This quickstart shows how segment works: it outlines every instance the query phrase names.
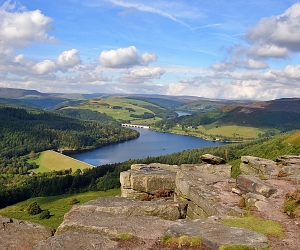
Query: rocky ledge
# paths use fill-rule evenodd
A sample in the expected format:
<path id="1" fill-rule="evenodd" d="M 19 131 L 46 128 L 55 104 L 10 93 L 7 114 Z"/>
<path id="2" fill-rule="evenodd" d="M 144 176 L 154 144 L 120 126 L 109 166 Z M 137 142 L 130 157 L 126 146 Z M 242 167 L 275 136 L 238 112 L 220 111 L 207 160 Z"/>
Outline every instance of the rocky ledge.
<path id="1" fill-rule="evenodd" d="M 64 220 L 53 236 L 50 230 L 31 223 L 2 218 L 3 222 L 3 229 L 0 233 L 0 241 L 2 249 L 34 249 L 38 250 L 59 249 L 173 249 L 161 243 L 164 237 L 201 237 L 203 245 L 197 248 L 187 247 L 183 249 L 219 249 L 220 246 L 234 244 L 243 245 L 257 249 L 269 248 L 273 250 L 286 249 L 298 250 L 299 224 L 298 218 L 292 218 L 280 212 L 285 193 L 299 188 L 300 159 L 296 156 L 286 156 L 278 157 L 277 163 L 269 160 L 250 156 L 242 157 L 241 169 L 244 173 L 234 180 L 230 176 L 231 166 L 224 163 L 222 159 L 209 155 L 202 156 L 203 164 L 184 164 L 180 166 L 154 163 L 147 165 L 132 165 L 131 169 L 120 174 L 121 189 L 121 197 L 107 197 L 99 198 L 81 205 L 76 205 L 65 215 Z M 238 206 L 242 198 L 247 206 L 252 206 L 256 214 L 264 218 L 276 220 L 280 222 L 286 230 L 285 239 L 274 239 L 246 229 L 230 227 L 220 223 L 221 219 L 243 216 L 244 210 Z M 130 241 L 120 240 L 123 236 L 130 236 Z"/>

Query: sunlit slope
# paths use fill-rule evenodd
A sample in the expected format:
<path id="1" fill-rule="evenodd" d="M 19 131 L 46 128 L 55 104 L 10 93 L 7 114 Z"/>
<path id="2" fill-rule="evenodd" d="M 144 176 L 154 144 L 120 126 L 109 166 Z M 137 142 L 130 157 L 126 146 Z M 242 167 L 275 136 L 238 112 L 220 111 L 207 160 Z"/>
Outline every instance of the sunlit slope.
<path id="1" fill-rule="evenodd" d="M 92 168 L 93 166 L 89 164 L 80 161 L 67 156 L 53 151 L 52 150 L 49 150 L 42 152 L 36 162 L 39 167 L 38 169 L 35 169 L 35 172 L 40 172 L 57 171 L 67 169 L 67 170 L 72 169 L 72 171 L 74 171 L 78 169 L 83 170 L 83 169 Z"/>

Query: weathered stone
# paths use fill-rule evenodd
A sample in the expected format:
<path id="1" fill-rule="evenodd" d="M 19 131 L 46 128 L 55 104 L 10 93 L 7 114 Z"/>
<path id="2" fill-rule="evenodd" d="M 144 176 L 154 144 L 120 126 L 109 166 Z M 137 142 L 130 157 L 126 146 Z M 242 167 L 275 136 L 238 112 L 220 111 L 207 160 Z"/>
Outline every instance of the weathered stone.
<path id="1" fill-rule="evenodd" d="M 202 164 L 204 165 L 199 165 L 195 166 L 195 171 L 202 172 L 200 173 L 205 173 L 217 175 L 230 178 L 231 176 L 231 170 L 232 166 L 231 165 L 223 164 L 218 165 L 206 164 Z"/>
<path id="2" fill-rule="evenodd" d="M 116 214 L 104 212 L 94 212 L 86 210 L 81 210 L 79 206 L 75 206 L 64 216 L 64 220 L 57 230 L 55 236 L 63 234 L 70 231 L 76 232 L 80 231 L 110 237 L 117 237 L 125 233 L 144 239 L 151 239 L 156 240 L 164 235 L 168 227 L 176 222 L 167 220 L 162 219 L 158 217 L 146 216 L 129 216 L 122 214 Z"/>
<path id="3" fill-rule="evenodd" d="M 186 217 L 187 208 L 187 204 L 182 202 L 166 201 L 168 202 L 158 200 L 146 201 L 141 201 L 136 199 L 132 199 L 120 197 L 102 197 L 83 204 L 77 207 L 76 210 L 84 210 L 89 211 L 93 213 L 100 212 L 106 212 L 114 214 L 123 214 L 129 216 L 155 216 L 163 218 L 169 220 L 174 220 L 181 219 Z"/>
<path id="4" fill-rule="evenodd" d="M 217 202 L 216 197 L 220 194 L 220 190 L 213 186 L 213 184 L 223 181 L 228 181 L 228 178 L 223 177 L 215 175 L 189 171 L 177 171 L 176 182 L 175 199 L 181 200 L 183 199 L 187 199 L 190 201 L 188 209 L 188 215 L 192 213 L 192 218 L 201 218 L 219 214 L 234 214 L 238 215 L 234 209 L 224 206 Z"/>
<path id="5" fill-rule="evenodd" d="M 40 242 L 32 249 L 35 250 L 71 250 L 69 249 L 76 250 L 96 250 L 100 249 L 111 250 L 115 250 L 119 249 L 116 242 L 111 240 L 107 237 L 96 234 L 86 232 L 82 231 L 68 231 L 63 234 L 54 236 Z"/>
<path id="6" fill-rule="evenodd" d="M 262 158 L 255 157 L 251 156 L 242 156 L 241 159 L 242 163 L 241 161 L 240 168 L 242 173 L 247 175 L 258 174 L 272 176 L 277 176 L 278 174 L 278 167 L 274 161 Z"/>
<path id="7" fill-rule="evenodd" d="M 224 164 L 226 162 L 223 158 L 209 154 L 205 154 L 200 157 L 202 161 L 207 163 L 215 165 L 220 164 Z"/>
<path id="8" fill-rule="evenodd" d="M 283 155 L 281 156 L 280 156 L 276 158 L 276 162 L 278 162 L 288 164 L 295 164 L 300 165 L 300 155 Z"/>
<path id="9" fill-rule="evenodd" d="M 264 195 L 265 197 L 269 197 L 277 191 L 274 187 L 266 183 L 265 183 L 256 177 L 255 176 L 245 175 L 239 175 L 236 180 L 237 186 L 239 188 L 247 192 L 249 192 Z"/>
<path id="10" fill-rule="evenodd" d="M 0 216 L 0 223 L 1 227 L 0 234 L 0 249 L 13 250 L 31 250 L 35 244 L 39 243 L 38 242 L 46 239 L 54 234 L 54 230 L 50 228 L 34 223 L 29 222 L 27 221 L 23 221 L 15 219 L 11 219 Z"/>
<path id="11" fill-rule="evenodd" d="M 276 208 L 275 207 L 274 204 L 273 204 L 264 196 L 259 194 L 247 193 L 245 196 L 245 200 L 246 206 L 254 206 L 256 207 L 258 211 L 262 212 L 269 211 Z"/>
<path id="12" fill-rule="evenodd" d="M 288 166 L 283 166 L 282 169 L 283 172 L 288 175 L 300 174 L 300 165 L 290 165 Z"/>
<path id="13" fill-rule="evenodd" d="M 175 188 L 175 180 L 176 172 L 174 172 L 160 168 L 153 167 L 145 165 L 137 169 L 133 169 L 120 173 L 120 179 L 122 190 L 127 189 L 131 189 L 139 193 L 155 194 L 156 191 L 160 189 L 164 189 L 172 192 Z M 126 195 L 122 192 L 121 196 L 123 197 Z M 136 196 L 132 198 L 137 198 Z"/>
<path id="14" fill-rule="evenodd" d="M 203 219 L 201 220 L 184 220 L 172 225 L 168 228 L 167 234 L 174 237 L 179 237 L 184 235 L 189 236 L 199 236 L 202 238 L 205 245 L 217 250 L 220 246 L 224 245 L 237 244 L 252 247 L 256 249 L 267 248 L 268 246 L 268 241 L 267 237 L 263 235 L 249 230 L 233 227 L 228 226 L 208 219 Z"/>

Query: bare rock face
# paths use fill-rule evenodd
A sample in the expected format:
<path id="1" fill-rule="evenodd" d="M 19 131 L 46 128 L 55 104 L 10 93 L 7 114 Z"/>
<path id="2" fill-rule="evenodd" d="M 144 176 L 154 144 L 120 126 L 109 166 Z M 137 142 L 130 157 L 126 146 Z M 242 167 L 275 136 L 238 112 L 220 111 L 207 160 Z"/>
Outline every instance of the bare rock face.
<path id="1" fill-rule="evenodd" d="M 215 187 L 214 184 L 221 182 L 227 182 L 230 180 L 227 178 L 210 174 L 188 171 L 178 171 L 176 178 L 176 185 L 175 196 L 176 200 L 184 201 L 188 203 L 188 207 L 187 216 L 192 219 L 196 219 L 210 217 L 208 216 L 223 214 L 241 216 L 240 210 L 229 207 L 223 206 L 218 202 L 216 197 L 220 194 L 221 190 Z"/>
<path id="2" fill-rule="evenodd" d="M 119 249 L 116 242 L 111 240 L 107 237 L 83 231 L 68 231 L 63 234 L 54 236 L 40 242 L 32 250 L 57 250 L 55 249 L 64 250 L 94 250 L 104 249 L 107 250 L 115 250 Z"/>
<path id="3" fill-rule="evenodd" d="M 197 165 L 194 167 L 195 169 L 194 171 L 203 173 L 212 174 L 229 178 L 231 177 L 231 170 L 232 166 L 227 164 L 211 165 L 213 164 L 205 164 L 201 165 Z"/>
<path id="4" fill-rule="evenodd" d="M 176 173 L 159 167 L 154 167 L 146 165 L 138 165 L 140 166 L 133 165 L 132 169 L 120 173 L 121 190 L 123 198 L 124 197 L 141 199 L 145 193 L 150 194 L 155 194 L 156 190 L 163 189 L 170 191 L 175 190 L 175 179 Z"/>
<path id="5" fill-rule="evenodd" d="M 255 176 L 247 175 L 241 175 L 236 178 L 237 187 L 247 192 L 253 193 L 260 194 L 266 197 L 269 197 L 277 191 L 276 188 L 262 181 L 256 177 Z"/>
<path id="6" fill-rule="evenodd" d="M 204 244 L 216 250 L 219 249 L 220 246 L 233 244 L 238 245 L 243 245 L 251 247 L 258 249 L 268 248 L 268 238 L 262 234 L 256 233 L 252 231 L 240 228 L 232 227 L 225 225 L 219 223 L 209 219 L 204 219 L 200 220 L 185 220 L 172 225 L 168 228 L 167 234 L 175 237 L 179 237 L 184 235 L 189 236 L 198 236 L 202 237 Z"/>
<path id="7" fill-rule="evenodd" d="M 223 158 L 209 154 L 205 154 L 200 157 L 202 161 L 210 164 L 216 165 L 220 164 L 224 164 L 225 162 L 225 160 Z"/>
<path id="8" fill-rule="evenodd" d="M 135 199 L 126 198 L 120 197 L 102 197 L 73 208 L 82 211 L 88 211 L 92 213 L 103 212 L 111 213 L 116 214 L 121 214 L 129 216 L 155 216 L 163 218 L 163 219 L 172 220 L 182 219 L 186 217 L 187 209 L 187 204 L 182 202 L 167 201 L 159 200 L 146 201 L 142 201 Z"/>
<path id="9" fill-rule="evenodd" d="M 250 175 L 258 175 L 258 174 L 270 176 L 277 176 L 278 174 L 278 167 L 274 161 L 262 158 L 255 157 L 251 156 L 243 156 L 242 155 L 241 160 L 240 168 L 243 174 Z"/>
<path id="10" fill-rule="evenodd" d="M 83 210 L 76 206 L 69 212 L 65 215 L 64 220 L 55 233 L 55 237 L 64 234 L 68 232 L 83 232 L 100 235 L 106 237 L 117 237 L 125 233 L 144 239 L 158 240 L 156 239 L 162 237 L 165 233 L 167 228 L 174 223 L 174 221 L 166 220 L 162 219 L 158 217 L 146 216 L 129 216 L 122 214 L 116 214 L 104 212 L 92 212 L 87 210 Z"/>
<path id="11" fill-rule="evenodd" d="M 50 237 L 54 234 L 54 230 L 50 228 L 37 224 L 26 221 L 22 221 L 15 219 L 11 219 L 0 216 L 0 223 L 1 227 L 0 234 L 0 249 L 13 250 L 31 250 L 35 244 Z"/>

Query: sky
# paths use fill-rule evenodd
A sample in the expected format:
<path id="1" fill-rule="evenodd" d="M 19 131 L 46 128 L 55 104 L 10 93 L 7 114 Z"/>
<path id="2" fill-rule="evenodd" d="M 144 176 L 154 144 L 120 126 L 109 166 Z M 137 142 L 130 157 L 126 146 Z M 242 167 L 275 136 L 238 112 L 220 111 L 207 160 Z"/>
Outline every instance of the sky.
<path id="1" fill-rule="evenodd" d="M 33 89 L 45 93 L 105 93 L 128 94 L 155 94 L 181 96 L 195 96 L 221 99 L 270 100 L 282 98 L 300 97 L 300 2 L 292 0 L 209 0 L 54 0 L 48 1 L 34 0 L 6 1 L 0 0 L 0 87 L 28 89 Z"/>

